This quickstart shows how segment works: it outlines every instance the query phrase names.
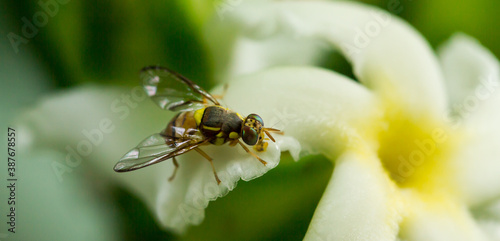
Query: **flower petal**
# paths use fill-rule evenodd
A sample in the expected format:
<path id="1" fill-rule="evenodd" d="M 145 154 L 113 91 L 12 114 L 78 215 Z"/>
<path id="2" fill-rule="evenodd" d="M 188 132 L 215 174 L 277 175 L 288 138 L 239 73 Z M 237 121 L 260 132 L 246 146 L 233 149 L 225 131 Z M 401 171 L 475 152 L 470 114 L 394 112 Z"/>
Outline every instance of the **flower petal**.
<path id="1" fill-rule="evenodd" d="M 209 162 L 196 152 L 191 152 L 183 155 L 177 158 L 179 163 L 180 167 L 175 179 L 171 182 L 166 181 L 172 171 L 172 167 L 168 169 L 164 168 L 164 173 L 169 173 L 163 175 L 156 200 L 155 207 L 160 220 L 165 226 L 172 228 L 178 232 L 184 232 L 188 225 L 198 225 L 204 220 L 204 211 L 209 202 L 226 195 L 229 191 L 233 190 L 240 179 L 248 181 L 261 176 L 271 169 L 278 165 L 280 157 L 280 151 L 286 151 L 286 148 L 281 148 L 278 144 L 272 143 L 268 145 L 267 152 L 257 154 L 268 163 L 264 165 L 247 153 L 239 146 L 234 147 L 226 146 L 205 146 L 200 148 L 213 159 L 218 176 L 222 182 L 218 185 L 216 181 Z M 291 142 L 296 143 L 295 148 L 301 148 L 294 139 L 289 138 Z"/>
<path id="2" fill-rule="evenodd" d="M 479 220 L 478 223 L 483 232 L 487 235 L 488 239 L 489 240 L 496 241 L 500 240 L 500 222 L 496 221 L 491 221 Z"/>
<path id="3" fill-rule="evenodd" d="M 330 182 L 316 210 L 304 240 L 395 240 L 398 232 L 398 224 L 401 219 L 400 206 L 396 193 L 397 189 L 390 181 L 376 158 L 353 152 L 347 152 L 338 159 Z"/>
<path id="4" fill-rule="evenodd" d="M 487 201 L 500 196 L 500 165 L 500 150 L 497 145 L 500 141 L 500 111 L 497 106 L 500 106 L 500 94 L 497 93 L 495 97 L 483 104 L 469 119 L 465 121 L 464 125 L 466 129 L 468 138 L 463 147 L 456 155 L 456 159 L 458 184 L 469 203 L 476 204 Z"/>
<path id="5" fill-rule="evenodd" d="M 54 169 L 60 181 L 64 181 L 68 174 L 83 165 L 125 186 L 138 195 L 156 212 L 158 217 L 163 224 L 177 232 L 183 232 L 189 224 L 197 224 L 203 219 L 204 209 L 210 201 L 222 196 L 234 188 L 238 179 L 250 180 L 263 174 L 278 164 L 280 153 L 279 143 L 289 147 L 299 148 L 297 142 L 289 137 L 282 138 L 278 144 L 270 143 L 265 153 L 259 155 L 268 162 L 267 167 L 239 148 L 209 146 L 201 148 L 214 159 L 217 171 L 222 181 L 221 185 L 217 185 L 209 162 L 197 153 L 189 153 L 179 157 L 180 170 L 173 182 L 169 182 L 168 178 L 173 172 L 174 167 L 171 161 L 129 173 L 116 173 L 112 171 L 114 165 L 121 156 L 151 133 L 159 132 L 173 115 L 154 106 L 151 101 L 145 101 L 145 94 L 138 95 L 134 90 L 128 93 L 122 90 L 107 88 L 98 89 L 94 87 L 77 89 L 63 95 L 56 96 L 41 103 L 39 107 L 27 113 L 23 118 L 22 126 L 28 130 L 23 139 L 33 140 L 23 146 L 41 146 L 58 149 L 66 153 L 66 160 L 62 169 Z M 112 124 L 106 126 L 103 122 Z M 136 98 L 129 98 L 135 94 Z"/>
<path id="6" fill-rule="evenodd" d="M 487 50 L 472 38 L 462 35 L 457 35 L 442 49 L 441 54 L 442 63 L 445 70 L 450 97 L 458 123 L 454 126 L 465 129 L 466 140 L 462 149 L 456 155 L 458 185 L 469 203 L 478 204 L 500 196 L 500 150 L 497 145 L 500 141 L 500 104 L 500 72 L 498 60 Z"/>
<path id="7" fill-rule="evenodd" d="M 500 240 L 500 198 L 488 204 L 483 206 L 482 206 L 473 210 L 474 217 L 475 217 L 478 224 L 482 230 L 489 238 L 489 240 Z"/>
<path id="8" fill-rule="evenodd" d="M 42 99 L 37 106 L 23 114 L 19 121 L 24 131 L 20 139 L 22 148 L 38 147 L 54 149 L 66 154 L 65 162 L 61 165 L 54 165 L 54 172 L 60 181 L 64 182 L 66 178 L 77 170 L 91 168 L 93 172 L 101 174 L 102 177 L 117 180 L 125 185 L 130 186 L 132 191 L 143 198 L 148 203 L 152 205 L 156 192 L 155 178 L 144 178 L 145 175 L 153 177 L 160 172 L 157 168 L 150 168 L 135 172 L 124 174 L 114 173 L 113 167 L 120 157 L 137 144 L 148 135 L 159 131 L 174 114 L 159 110 L 147 97 L 142 88 L 138 87 L 128 91 L 124 89 L 89 86 L 59 93 Z"/>
<path id="9" fill-rule="evenodd" d="M 407 209 L 411 211 L 404 220 L 401 226 L 401 230 L 399 236 L 402 240 L 427 240 L 431 241 L 450 240 L 464 241 L 473 240 L 481 241 L 482 240 L 488 240 L 470 213 L 466 206 L 460 205 L 453 200 L 444 200 L 445 198 L 439 202 L 430 202 L 424 198 L 422 201 L 422 195 L 411 195 L 411 192 L 407 192 L 407 197 L 406 203 L 413 204 Z"/>
<path id="10" fill-rule="evenodd" d="M 197 153 L 189 153 L 180 157 L 181 169 L 179 175 L 189 175 L 190 179 L 175 180 L 171 183 L 164 183 L 157 200 L 157 210 L 160 210 L 160 219 L 170 227 L 177 227 L 182 231 L 186 224 L 198 224 L 203 220 L 204 210 L 210 201 L 224 195 L 234 188 L 238 179 L 250 180 L 261 175 L 278 164 L 281 151 L 289 151 L 296 160 L 302 147 L 305 153 L 321 153 L 331 156 L 335 155 L 335 151 L 345 147 L 345 131 L 352 127 L 358 118 L 369 118 L 371 112 L 365 110 L 374 105 L 374 97 L 363 87 L 339 75 L 315 68 L 289 68 L 272 69 L 237 79 L 230 83 L 223 101 L 230 108 L 239 112 L 244 116 L 251 113 L 256 113 L 262 117 L 266 125 L 283 130 L 285 135 L 275 134 L 276 143 L 270 142 L 267 151 L 259 154 L 269 164 L 265 167 L 254 158 L 244 152 L 241 147 L 217 146 L 202 147 L 204 151 L 215 160 L 215 164 L 222 183 L 216 184 L 209 165 L 199 164 L 205 162 Z M 312 79 L 315 84 L 310 84 Z"/>
<path id="11" fill-rule="evenodd" d="M 21 225 L 17 226 L 15 234 L 9 233 L 5 240 L 120 240 L 119 226 L 117 221 L 116 210 L 110 203 L 103 201 L 107 198 L 96 199 L 93 195 L 95 191 L 89 183 L 97 182 L 86 180 L 80 176 L 67 176 L 64 183 L 59 182 L 53 171 L 53 162 L 64 162 L 65 155 L 57 151 L 37 150 L 28 154 L 24 150 L 18 152 L 16 167 L 19 175 L 14 183 L 16 195 L 13 203 L 2 202 L 1 207 L 5 212 L 14 206 L 16 223 Z M 13 126 L 19 134 L 24 130 Z M 2 197 L 7 198 L 8 193 L 2 191 Z M 5 181 L 8 175 L 0 175 Z M 11 227 L 6 225 L 4 227 Z"/>
<path id="12" fill-rule="evenodd" d="M 276 143 L 270 141 L 266 151 L 257 154 L 268 163 L 265 166 L 238 146 L 203 146 L 201 149 L 213 158 L 215 167 L 222 183 L 217 185 L 209 162 L 196 152 L 191 152 L 178 157 L 180 168 L 173 182 L 168 182 L 168 178 L 173 172 L 173 163 L 169 161 L 129 173 L 114 173 L 111 169 L 120 157 L 150 134 L 161 131 L 173 114 L 156 108 L 144 95 L 135 89 L 127 92 L 118 89 L 88 87 L 75 90 L 46 100 L 41 105 L 24 116 L 23 125 L 32 129 L 26 136 L 33 140 L 25 145 L 34 144 L 48 146 L 66 152 L 66 164 L 70 170 L 78 169 L 80 163 L 127 187 L 142 198 L 156 213 L 163 225 L 181 233 L 191 224 L 198 224 L 204 218 L 204 209 L 209 202 L 226 194 L 235 187 L 238 179 L 249 180 L 260 176 L 278 164 L 281 151 L 288 151 L 297 159 L 303 143 L 307 151 L 325 153 L 331 156 L 335 154 L 329 146 L 335 143 L 337 151 L 345 146 L 346 131 L 365 117 L 369 118 L 376 109 L 373 95 L 358 84 L 334 73 L 313 68 L 283 68 L 245 77 L 231 83 L 224 100 L 230 108 L 244 114 L 255 112 L 262 116 L 268 127 L 272 126 L 285 129 L 285 135 L 275 134 Z M 67 173 L 58 173 L 62 181 Z M 310 84 L 312 79 L 316 85 Z"/>
<path id="13" fill-rule="evenodd" d="M 237 110 L 243 115 L 257 112 L 263 119 L 266 126 L 281 129 L 286 135 L 298 140 L 302 148 L 303 154 L 321 153 L 332 159 L 338 155 L 340 151 L 349 146 L 359 144 L 372 134 L 373 124 L 372 120 L 380 115 L 377 99 L 372 93 L 361 85 L 345 77 L 334 72 L 311 67 L 283 67 L 270 69 L 256 74 L 245 76 L 230 82 L 227 93 L 224 100 L 230 108 Z M 281 135 L 273 135 L 279 142 Z"/>
<path id="14" fill-rule="evenodd" d="M 223 77 L 246 73 L 270 66 L 277 65 L 313 63 L 316 51 L 322 52 L 330 46 L 338 48 L 353 63 L 355 75 L 370 88 L 380 92 L 382 96 L 401 105 L 405 109 L 412 109 L 416 115 L 429 112 L 437 116 L 442 116 L 446 109 L 446 99 L 444 85 L 438 62 L 426 41 L 412 28 L 398 18 L 378 9 L 351 2 L 300 2 L 277 2 L 241 5 L 228 15 L 229 21 L 216 22 L 218 32 L 213 32 L 212 36 L 217 36 L 212 47 L 219 69 L 228 69 L 229 73 L 220 75 Z M 270 58 L 278 53 L 287 59 Z M 236 31 L 231 38 L 227 39 L 227 32 Z"/>
<path id="15" fill-rule="evenodd" d="M 499 79 L 500 73 L 499 74 L 498 62 L 494 55 L 488 50 L 481 46 L 478 41 L 464 34 L 457 34 L 440 48 L 439 54 L 445 78 L 449 101 L 452 110 L 456 111 L 458 115 L 467 115 L 471 113 L 464 113 L 463 106 L 467 102 L 473 100 L 467 100 L 473 97 L 480 101 L 488 98 L 495 89 L 494 81 Z"/>

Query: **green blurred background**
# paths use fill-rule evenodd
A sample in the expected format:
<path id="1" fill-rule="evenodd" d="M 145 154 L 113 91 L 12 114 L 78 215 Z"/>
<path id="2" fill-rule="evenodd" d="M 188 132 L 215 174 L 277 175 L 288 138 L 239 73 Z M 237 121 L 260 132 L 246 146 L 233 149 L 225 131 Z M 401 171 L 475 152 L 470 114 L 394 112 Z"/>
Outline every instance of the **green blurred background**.
<path id="1" fill-rule="evenodd" d="M 58 4 L 59 8 L 27 43 L 19 44 L 17 53 L 7 37 L 10 32 L 20 35 L 24 22 L 23 17 L 30 19 L 43 8 L 35 1 L 13 1 L 1 0 L 0 5 L 0 63 L 2 122 L 3 128 L 11 123 L 14 116 L 25 108 L 31 106 L 47 94 L 92 82 L 102 85 L 129 86 L 138 85 L 138 69 L 147 65 L 160 65 L 167 66 L 194 80 L 203 87 L 209 88 L 217 82 L 212 79 L 213 64 L 202 34 L 204 24 L 215 12 L 215 7 L 221 1 L 197 0 L 155 0 L 146 2 L 132 1 L 99 1 L 95 0 L 79 1 L 71 0 L 64 4 Z M 119 240 L 301 240 L 333 169 L 332 164 L 323 157 L 314 155 L 294 164 L 290 157 L 284 157 L 281 165 L 263 177 L 249 183 L 240 182 L 238 188 L 227 196 L 210 204 L 206 212 L 206 220 L 199 226 L 190 229 L 183 238 L 161 230 L 141 201 L 124 190 L 114 188 L 104 197 L 91 193 L 91 197 L 114 207 L 116 211 L 112 214 Z M 441 0 L 366 0 L 361 1 L 387 10 L 407 20 L 424 35 L 435 49 L 455 32 L 463 32 L 475 37 L 496 55 L 500 57 L 500 18 L 499 14 L 500 0 L 469 0 L 463 1 Z M 344 60 L 332 65 L 338 71 L 349 74 L 351 68 Z M 65 230 L 43 230 L 39 232 L 65 232 Z M 59 195 L 73 195 L 63 192 Z"/>

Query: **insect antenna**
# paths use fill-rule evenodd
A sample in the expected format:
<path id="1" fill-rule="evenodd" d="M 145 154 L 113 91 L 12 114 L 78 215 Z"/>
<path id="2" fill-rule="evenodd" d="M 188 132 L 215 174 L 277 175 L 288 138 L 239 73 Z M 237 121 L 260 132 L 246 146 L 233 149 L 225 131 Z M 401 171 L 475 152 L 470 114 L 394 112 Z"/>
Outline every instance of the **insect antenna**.
<path id="1" fill-rule="evenodd" d="M 273 129 L 271 128 L 265 128 L 263 129 L 267 136 L 274 142 L 275 142 L 275 140 L 271 134 L 270 133 L 268 129 Z"/>
<path id="2" fill-rule="evenodd" d="M 275 133 L 283 135 L 284 133 L 284 132 L 278 129 L 272 128 L 273 127 L 280 123 L 283 120 L 279 120 L 279 121 L 272 125 L 272 127 L 268 128 L 263 128 L 264 131 L 269 138 L 274 142 L 275 142 L 275 140 L 271 134 L 270 132 L 277 132 Z"/>

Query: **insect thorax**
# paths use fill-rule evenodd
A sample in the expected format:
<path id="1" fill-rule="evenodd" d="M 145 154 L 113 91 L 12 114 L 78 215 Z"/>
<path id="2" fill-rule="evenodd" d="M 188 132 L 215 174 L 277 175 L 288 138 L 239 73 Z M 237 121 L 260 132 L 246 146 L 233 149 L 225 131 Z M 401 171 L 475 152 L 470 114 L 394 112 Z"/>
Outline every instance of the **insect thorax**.
<path id="1" fill-rule="evenodd" d="M 210 143 L 217 145 L 221 145 L 230 140 L 238 139 L 240 136 L 243 119 L 239 114 L 228 109 L 220 106 L 210 106 L 203 109 L 205 110 L 199 110 L 195 111 L 195 119 L 199 119 L 198 124 L 199 122 L 199 128 L 202 134 L 207 138 L 214 138 Z M 198 114 L 203 111 L 202 115 Z"/>

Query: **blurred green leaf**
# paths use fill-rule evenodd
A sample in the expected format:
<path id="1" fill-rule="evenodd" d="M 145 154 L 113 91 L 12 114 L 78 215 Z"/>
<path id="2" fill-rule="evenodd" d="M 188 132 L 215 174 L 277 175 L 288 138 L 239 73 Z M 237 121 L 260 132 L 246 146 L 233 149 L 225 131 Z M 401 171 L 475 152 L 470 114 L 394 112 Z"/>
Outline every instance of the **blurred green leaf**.
<path id="1" fill-rule="evenodd" d="M 85 2 L 71 1 L 64 5 L 60 5 L 46 25 L 38 28 L 38 34 L 25 45 L 20 46 L 20 51 L 27 51 L 34 50 L 39 61 L 45 64 L 51 73 L 58 86 L 63 87 L 75 85 L 90 80 L 103 84 L 134 85 L 138 84 L 138 72 L 144 65 L 165 65 L 191 78 L 204 87 L 208 87 L 211 80 L 209 72 L 205 50 L 202 46 L 198 27 L 188 18 L 187 9 L 177 1 L 126 2 L 120 1 L 103 2 L 96 0 L 90 0 Z M 34 14 L 44 10 L 35 2 L 7 2 L 7 7 L 11 14 L 14 32 L 22 36 L 22 30 L 24 23 L 21 19 L 25 17 L 32 22 Z"/>

